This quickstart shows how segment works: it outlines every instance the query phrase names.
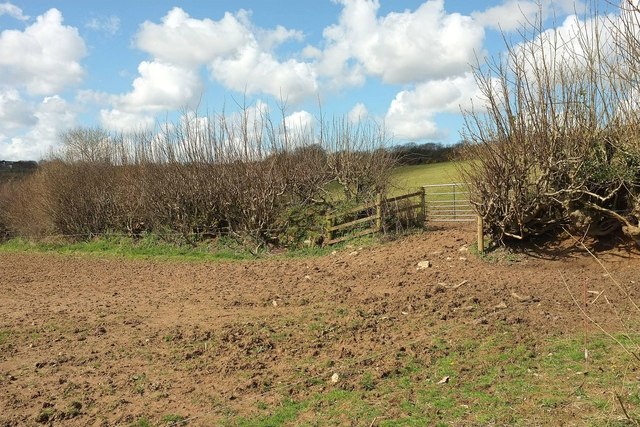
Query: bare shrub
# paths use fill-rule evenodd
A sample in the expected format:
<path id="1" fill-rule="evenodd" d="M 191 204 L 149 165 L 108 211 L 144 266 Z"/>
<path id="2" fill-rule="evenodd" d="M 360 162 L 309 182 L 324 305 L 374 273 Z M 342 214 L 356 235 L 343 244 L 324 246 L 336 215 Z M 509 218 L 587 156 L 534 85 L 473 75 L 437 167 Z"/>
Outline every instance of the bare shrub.
<path id="1" fill-rule="evenodd" d="M 11 235 L 9 224 L 8 212 L 10 207 L 13 202 L 15 191 L 15 184 L 11 182 L 0 182 L 0 239 L 5 239 Z"/>
<path id="2" fill-rule="evenodd" d="M 51 162 L 42 166 L 40 173 L 43 177 L 47 200 L 47 208 L 53 225 L 58 233 L 65 235 L 83 237 L 89 237 L 118 229 L 118 208 L 116 196 L 116 169 L 112 164 L 83 162 L 73 163 Z"/>
<path id="3" fill-rule="evenodd" d="M 19 236 L 33 238 L 40 238 L 51 234 L 55 232 L 50 215 L 51 211 L 48 208 L 48 199 L 46 189 L 46 176 L 40 168 L 37 172 L 17 182 L 12 182 L 8 187 L 8 193 L 6 193 L 4 215 L 6 222 L 6 226 L 9 237 L 14 237 Z"/>
<path id="4" fill-rule="evenodd" d="M 573 31 L 568 34 L 544 31 L 541 21 L 521 31 L 523 40 L 520 44 L 506 43 L 506 56 L 475 68 L 475 76 L 487 103 L 486 111 L 471 111 L 466 114 L 465 139 L 468 143 L 463 149 L 469 162 L 464 163 L 462 174 L 470 182 L 473 201 L 494 239 L 503 243 L 507 238 L 523 239 L 567 226 L 575 231 L 596 236 L 609 234 L 622 229 L 629 236 L 640 242 L 638 197 L 640 193 L 640 117 L 636 98 L 637 90 L 620 72 L 629 68 L 624 55 L 629 44 L 621 39 L 631 35 L 617 31 L 616 23 L 601 17 L 594 8 L 584 22 L 576 20 Z"/>
<path id="5" fill-rule="evenodd" d="M 318 143 L 311 143 L 294 149 L 289 153 L 283 154 L 285 163 L 283 166 L 289 169 L 289 180 L 292 191 L 291 195 L 293 199 L 304 204 L 312 203 L 317 204 L 328 204 L 332 198 L 327 185 L 333 178 L 330 170 L 328 166 L 328 158 L 329 154 L 325 148 Z"/>
<path id="6" fill-rule="evenodd" d="M 321 233 L 304 215 L 316 218 L 341 201 L 330 189 L 331 182 L 340 181 L 349 200 L 363 200 L 386 188 L 394 159 L 381 148 L 384 138 L 380 130 L 370 125 L 356 125 L 337 120 L 317 134 L 311 129 L 288 129 L 284 120 L 282 125 L 275 125 L 267 110 L 260 108 L 245 108 L 239 114 L 202 117 L 187 111 L 177 123 L 165 123 L 153 131 L 126 135 L 114 135 L 100 129 L 74 129 L 63 134 L 61 146 L 23 188 L 24 200 L 15 206 L 11 221 L 20 234 L 36 235 L 53 233 L 85 238 L 104 233 L 124 233 L 134 236 L 147 232 L 179 236 L 189 242 L 222 234 L 232 235 L 253 245 L 294 245 L 310 238 L 315 241 Z M 302 231 L 308 227 L 308 236 Z"/>
<path id="7" fill-rule="evenodd" d="M 340 186 L 348 203 L 354 201 L 358 202 L 372 201 L 377 193 L 385 194 L 389 185 L 391 171 L 396 164 L 396 158 L 385 148 L 387 141 L 384 129 L 372 121 L 360 121 L 354 124 L 343 117 L 342 119 L 334 119 L 330 126 L 324 126 L 321 132 L 321 141 L 329 152 L 327 159 L 329 172 L 333 178 Z"/>
<path id="8" fill-rule="evenodd" d="M 105 130 L 97 127 L 91 128 L 78 127 L 67 131 L 61 134 L 62 144 L 61 150 L 57 152 L 52 153 L 52 158 L 72 163 L 95 163 L 110 164 L 114 161 L 115 147 L 111 135 Z"/>

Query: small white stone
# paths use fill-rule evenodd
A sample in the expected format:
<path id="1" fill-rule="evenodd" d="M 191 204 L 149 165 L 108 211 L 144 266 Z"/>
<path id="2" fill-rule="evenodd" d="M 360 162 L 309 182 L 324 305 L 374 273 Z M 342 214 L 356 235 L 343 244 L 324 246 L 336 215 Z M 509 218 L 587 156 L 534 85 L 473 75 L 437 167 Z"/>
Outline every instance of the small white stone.
<path id="1" fill-rule="evenodd" d="M 331 383 L 335 384 L 336 383 L 339 381 L 339 375 L 338 373 L 334 373 L 331 377 Z"/>
<path id="2" fill-rule="evenodd" d="M 418 262 L 417 266 L 417 270 L 421 270 L 426 269 L 431 267 L 431 262 L 428 260 L 424 260 L 426 261 L 422 261 Z"/>

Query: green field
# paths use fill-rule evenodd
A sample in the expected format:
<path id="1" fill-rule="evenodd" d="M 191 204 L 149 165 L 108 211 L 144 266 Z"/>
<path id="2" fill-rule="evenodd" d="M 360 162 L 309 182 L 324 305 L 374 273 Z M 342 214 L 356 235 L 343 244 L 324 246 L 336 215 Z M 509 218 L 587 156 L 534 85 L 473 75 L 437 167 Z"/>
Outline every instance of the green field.
<path id="1" fill-rule="evenodd" d="M 391 195 L 401 194 L 415 190 L 424 185 L 460 182 L 460 177 L 455 162 L 445 162 L 443 163 L 438 163 L 422 165 L 402 166 L 395 169 L 392 173 L 392 180 Z"/>

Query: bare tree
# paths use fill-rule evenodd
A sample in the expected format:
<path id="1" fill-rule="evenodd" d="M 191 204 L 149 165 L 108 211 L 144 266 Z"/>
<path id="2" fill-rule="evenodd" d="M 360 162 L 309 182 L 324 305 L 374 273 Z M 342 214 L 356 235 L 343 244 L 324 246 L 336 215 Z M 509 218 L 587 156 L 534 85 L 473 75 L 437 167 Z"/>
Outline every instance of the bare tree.
<path id="1" fill-rule="evenodd" d="M 465 148 L 468 161 L 461 172 L 470 181 L 474 203 L 488 225 L 489 231 L 495 240 L 502 242 L 509 238 L 521 239 L 568 226 L 584 234 L 606 235 L 621 229 L 634 240 L 640 241 L 638 200 L 640 176 L 639 112 L 630 70 L 637 58 L 628 53 L 639 35 L 616 25 L 625 16 L 607 19 L 594 6 L 583 21 L 576 17 L 569 30 L 544 30 L 541 19 L 521 30 L 522 42 L 515 44 L 505 39 L 506 54 L 474 68 L 476 79 L 485 99 L 486 108 L 466 113 L 464 137 L 469 143 Z"/>

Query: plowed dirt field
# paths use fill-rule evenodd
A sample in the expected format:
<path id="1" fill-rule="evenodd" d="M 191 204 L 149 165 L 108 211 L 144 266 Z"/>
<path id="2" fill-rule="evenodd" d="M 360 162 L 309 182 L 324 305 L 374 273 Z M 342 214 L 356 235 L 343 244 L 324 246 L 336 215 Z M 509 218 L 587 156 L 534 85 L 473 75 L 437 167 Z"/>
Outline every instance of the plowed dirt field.
<path id="1" fill-rule="evenodd" d="M 583 339 L 584 319 L 572 296 L 582 304 L 587 289 L 588 313 L 608 331 L 619 332 L 639 314 L 595 259 L 570 242 L 481 260 L 467 249 L 474 241 L 473 231 L 444 228 L 370 247 L 351 247 L 323 257 L 299 259 L 278 258 L 231 262 L 180 262 L 34 253 L 0 253 L 0 426 L 45 425 L 199 425 L 381 425 L 425 422 L 458 425 L 587 425 L 593 420 L 624 419 L 621 410 L 606 389 L 593 384 L 587 393 L 602 395 L 602 407 L 573 391 L 585 383 L 572 373 L 553 378 L 545 377 L 544 359 L 554 343 Z M 636 249 L 622 247 L 599 250 L 598 255 L 620 286 L 639 302 L 640 259 Z M 540 374 L 528 365 L 522 372 L 496 371 L 495 379 L 487 381 L 483 374 L 503 363 L 522 364 L 509 354 L 524 347 Z M 501 376 L 540 388 L 500 389 Z M 545 387 L 559 389 L 559 403 L 548 404 Z M 485 396 L 506 399 L 511 412 Z M 439 389 L 449 397 L 445 406 L 438 398 Z M 496 404 L 495 417 L 487 409 L 487 404 Z M 589 325 L 589 334 L 598 335 L 597 327 Z M 627 378 L 637 381 L 634 371 L 627 371 Z M 420 261 L 429 261 L 429 267 L 418 268 Z M 445 370 L 442 360 L 454 360 Z"/>

